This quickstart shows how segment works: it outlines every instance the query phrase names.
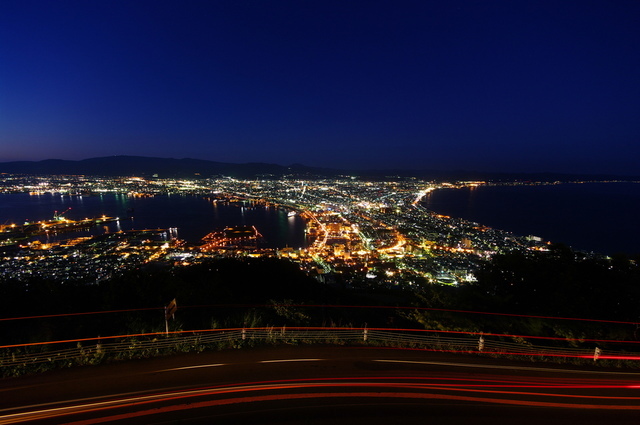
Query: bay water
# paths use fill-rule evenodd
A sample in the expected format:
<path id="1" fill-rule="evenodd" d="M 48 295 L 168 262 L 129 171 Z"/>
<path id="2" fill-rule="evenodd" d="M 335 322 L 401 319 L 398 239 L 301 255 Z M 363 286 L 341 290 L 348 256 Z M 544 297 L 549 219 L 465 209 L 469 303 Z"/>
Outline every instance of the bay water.
<path id="1" fill-rule="evenodd" d="M 137 198 L 121 194 L 108 194 L 89 196 L 73 196 L 54 194 L 31 195 L 24 193 L 17 194 L 0 194 L 0 224 L 21 223 L 52 219 L 56 212 L 71 220 L 78 220 L 103 216 L 118 217 L 117 221 L 94 227 L 89 230 L 62 234 L 49 237 L 58 239 L 123 230 L 162 229 L 177 228 L 177 237 L 196 244 L 207 234 L 231 226 L 253 225 L 264 237 L 263 247 L 278 248 L 288 247 L 299 248 L 305 246 L 304 222 L 299 216 L 287 217 L 287 210 L 248 203 L 231 203 L 213 202 L 208 198 L 186 195 L 167 195 Z"/>
<path id="2" fill-rule="evenodd" d="M 564 243 L 576 249 L 609 255 L 620 252 L 631 254 L 640 254 L 640 183 L 611 182 L 574 184 L 483 186 L 459 189 L 439 189 L 428 194 L 423 201 L 425 207 L 438 213 L 461 218 L 524 236 L 533 235 L 554 242 Z M 121 194 L 107 194 L 91 196 L 73 196 L 54 194 L 31 195 L 21 194 L 0 194 L 0 224 L 19 223 L 52 219 L 56 211 L 73 220 L 103 216 L 119 217 L 118 221 L 86 231 L 56 236 L 65 238 L 85 234 L 98 234 L 107 231 L 152 229 L 157 228 L 178 228 L 178 237 L 197 244 L 208 233 L 229 226 L 254 225 L 265 238 L 265 247 L 279 248 L 288 246 L 296 248 L 305 247 L 304 222 L 299 216 L 288 217 L 286 210 L 247 203 L 216 203 L 204 197 L 179 195 L 166 195 L 147 198 L 136 198 Z"/>
<path id="3" fill-rule="evenodd" d="M 572 183 L 548 185 L 481 186 L 473 188 L 435 190 L 426 196 L 423 201 L 425 207 L 438 213 L 461 218 L 524 236 L 531 235 L 538 236 L 548 241 L 567 244 L 575 249 L 609 255 L 622 252 L 631 255 L 640 254 L 640 183 L 622 182 L 601 183 Z"/>

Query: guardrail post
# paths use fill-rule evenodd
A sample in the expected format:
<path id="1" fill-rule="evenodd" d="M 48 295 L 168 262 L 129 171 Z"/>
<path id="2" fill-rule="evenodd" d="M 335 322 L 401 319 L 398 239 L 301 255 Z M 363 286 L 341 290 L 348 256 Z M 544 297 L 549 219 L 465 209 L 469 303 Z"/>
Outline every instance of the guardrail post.
<path id="1" fill-rule="evenodd" d="M 363 332 L 363 341 L 366 342 L 368 338 L 368 330 L 366 324 L 365 325 Z"/>
<path id="2" fill-rule="evenodd" d="M 168 311 L 167 306 L 164 306 L 165 325 L 165 335 L 167 338 L 169 334 L 168 319 Z"/>
<path id="3" fill-rule="evenodd" d="M 481 352 L 483 351 L 485 343 L 485 340 L 482 334 L 479 338 L 478 345 L 478 351 Z"/>
<path id="4" fill-rule="evenodd" d="M 241 333 L 242 337 L 243 342 L 246 338 L 246 330 L 247 329 L 243 328 Z"/>
<path id="5" fill-rule="evenodd" d="M 593 358 L 594 362 L 597 361 L 602 352 L 600 348 L 598 347 L 596 347 L 594 351 L 594 356 Z"/>

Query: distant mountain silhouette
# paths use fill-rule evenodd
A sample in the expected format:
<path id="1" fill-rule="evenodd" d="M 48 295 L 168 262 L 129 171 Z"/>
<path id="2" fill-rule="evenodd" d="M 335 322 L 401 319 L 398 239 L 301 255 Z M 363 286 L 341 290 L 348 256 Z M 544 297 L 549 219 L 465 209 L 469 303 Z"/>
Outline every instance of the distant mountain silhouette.
<path id="1" fill-rule="evenodd" d="M 25 161 L 0 163 L 0 172 L 4 173 L 25 174 L 51 174 L 121 176 L 147 176 L 157 175 L 161 177 L 198 177 L 227 176 L 243 178 L 254 177 L 264 175 L 282 176 L 288 174 L 308 174 L 333 175 L 336 171 L 303 166 L 298 164 L 289 167 L 274 164 L 258 163 L 235 164 L 187 158 L 181 159 L 131 156 L 113 156 L 107 157 L 92 158 L 78 161 L 52 159 L 40 161 Z"/>
<path id="2" fill-rule="evenodd" d="M 395 178 L 404 178 L 415 177 L 430 180 L 498 180 L 509 181 L 520 180 L 543 181 L 594 180 L 610 180 L 617 179 L 640 180 L 640 177 L 624 177 L 612 175 L 586 175 L 551 173 L 495 173 L 471 171 L 393 170 L 347 170 L 313 167 L 297 164 L 286 166 L 264 163 L 254 163 L 236 164 L 186 158 L 182 159 L 130 156 L 111 156 L 86 159 L 77 161 L 53 159 L 38 161 L 21 161 L 0 163 L 0 173 L 43 175 L 86 175 L 109 176 L 131 176 L 150 177 L 156 175 L 162 178 L 178 177 L 183 178 L 226 176 L 240 178 L 271 177 L 278 178 L 287 175 L 310 178 L 317 177 L 354 176 L 366 179 Z"/>

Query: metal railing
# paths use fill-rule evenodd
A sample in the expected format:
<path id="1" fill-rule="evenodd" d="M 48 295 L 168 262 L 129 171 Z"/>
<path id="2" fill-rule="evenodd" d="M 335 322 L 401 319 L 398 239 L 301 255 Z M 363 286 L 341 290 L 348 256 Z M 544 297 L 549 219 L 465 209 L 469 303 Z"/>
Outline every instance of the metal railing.
<path id="1" fill-rule="evenodd" d="M 481 354 L 495 356 L 524 356 L 532 358 L 577 359 L 599 359 L 640 360 L 640 353 L 607 350 L 606 356 L 595 344 L 568 339 L 531 337 L 537 342 L 547 340 L 547 345 L 534 344 L 523 338 L 506 335 L 411 329 L 312 327 L 257 327 L 247 328 L 213 329 L 162 333 L 153 333 L 37 343 L 0 346 L 0 367 L 4 376 L 20 374 L 20 370 L 38 370 L 37 365 L 55 367 L 98 363 L 106 359 L 141 358 L 172 353 L 227 348 L 238 348 L 262 344 L 292 344 L 315 343 L 408 348 L 417 350 Z M 583 345 L 576 348 L 569 345 Z"/>

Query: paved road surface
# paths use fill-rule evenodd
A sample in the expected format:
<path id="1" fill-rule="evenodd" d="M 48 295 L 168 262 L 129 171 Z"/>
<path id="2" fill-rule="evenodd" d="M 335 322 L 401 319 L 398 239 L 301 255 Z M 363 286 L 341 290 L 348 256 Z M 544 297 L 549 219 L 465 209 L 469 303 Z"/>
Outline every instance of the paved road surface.
<path id="1" fill-rule="evenodd" d="M 407 350 L 338 347 L 283 346 L 266 348 L 181 355 L 57 371 L 37 376 L 0 380 L 0 424 L 27 422 L 47 424 L 69 423 L 78 424 L 116 423 L 121 424 L 201 423 L 312 424 L 535 424 L 542 425 L 576 423 L 583 424 L 640 424 L 640 372 L 627 371 L 587 370 L 543 364 L 508 362 L 471 356 L 456 356 Z"/>

